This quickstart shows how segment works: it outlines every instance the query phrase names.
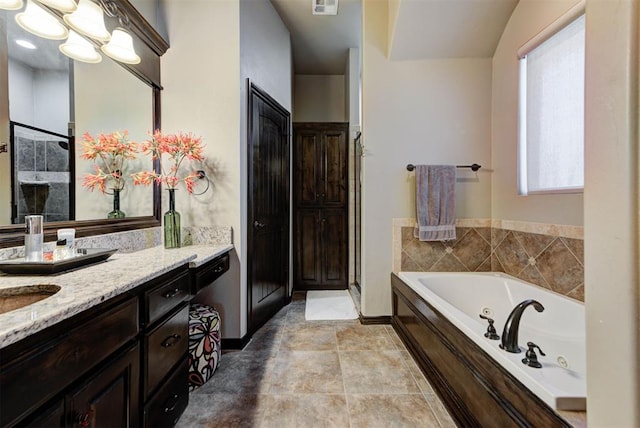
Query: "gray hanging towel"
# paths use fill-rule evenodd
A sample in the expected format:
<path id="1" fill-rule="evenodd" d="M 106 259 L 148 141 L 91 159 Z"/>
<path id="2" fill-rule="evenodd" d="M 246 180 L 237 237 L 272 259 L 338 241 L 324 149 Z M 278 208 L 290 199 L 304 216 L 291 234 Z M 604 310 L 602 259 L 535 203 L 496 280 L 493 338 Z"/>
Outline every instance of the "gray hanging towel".
<path id="1" fill-rule="evenodd" d="M 416 183 L 416 224 L 413 235 L 421 241 L 441 241 L 452 240 L 456 238 L 455 219 L 455 191 L 456 169 L 455 165 L 416 165 L 415 171 Z"/>

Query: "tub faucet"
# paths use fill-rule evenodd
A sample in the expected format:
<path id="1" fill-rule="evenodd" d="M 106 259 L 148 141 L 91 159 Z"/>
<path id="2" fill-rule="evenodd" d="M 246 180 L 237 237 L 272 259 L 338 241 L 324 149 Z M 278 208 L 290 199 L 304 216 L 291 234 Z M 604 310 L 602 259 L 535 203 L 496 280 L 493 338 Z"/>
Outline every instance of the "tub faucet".
<path id="1" fill-rule="evenodd" d="M 520 319 L 524 311 L 528 306 L 533 305 L 537 312 L 542 312 L 544 309 L 543 305 L 532 299 L 528 299 L 518 304 L 511 312 L 505 324 L 503 331 L 500 348 L 508 352 L 515 353 L 520 353 L 521 351 L 518 345 L 518 335 Z"/>

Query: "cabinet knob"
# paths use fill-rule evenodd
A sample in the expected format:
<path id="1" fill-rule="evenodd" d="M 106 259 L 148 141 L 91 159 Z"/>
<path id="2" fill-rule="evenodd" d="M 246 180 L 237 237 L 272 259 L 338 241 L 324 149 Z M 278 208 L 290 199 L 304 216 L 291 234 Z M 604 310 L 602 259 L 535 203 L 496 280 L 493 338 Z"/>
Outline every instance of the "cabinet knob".
<path id="1" fill-rule="evenodd" d="M 267 225 L 265 224 L 260 222 L 256 220 L 255 222 L 254 220 L 254 227 L 257 229 L 261 229 L 265 227 Z"/>
<path id="2" fill-rule="evenodd" d="M 175 394 L 174 395 L 168 398 L 165 402 L 165 404 L 164 413 L 168 413 L 173 411 L 176 407 L 179 401 L 179 395 Z"/>
<path id="3" fill-rule="evenodd" d="M 171 298 L 172 298 L 178 295 L 182 292 L 182 290 L 178 288 L 176 288 L 173 290 L 168 291 L 163 294 L 163 297 L 168 299 Z"/>
<path id="4" fill-rule="evenodd" d="M 176 344 L 180 341 L 181 337 L 181 335 L 177 334 L 173 334 L 165 339 L 160 345 L 164 348 L 168 348 L 175 345 Z"/>

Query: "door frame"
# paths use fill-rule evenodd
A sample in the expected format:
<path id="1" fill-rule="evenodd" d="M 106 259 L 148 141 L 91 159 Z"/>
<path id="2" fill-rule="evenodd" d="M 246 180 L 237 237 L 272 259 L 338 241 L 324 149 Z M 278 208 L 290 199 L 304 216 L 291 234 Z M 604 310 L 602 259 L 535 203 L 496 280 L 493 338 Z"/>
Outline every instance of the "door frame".
<path id="1" fill-rule="evenodd" d="M 254 213 L 253 186 L 254 182 L 253 169 L 253 126 L 253 99 L 254 95 L 286 117 L 287 124 L 286 135 L 288 142 L 288 164 L 289 172 L 287 176 L 287 189 L 285 193 L 287 200 L 288 214 L 287 247 L 287 280 L 284 305 L 290 301 L 291 295 L 291 146 L 291 114 L 277 101 L 261 88 L 247 78 L 247 92 L 248 96 L 247 113 L 247 220 L 246 264 L 247 310 L 247 332 L 250 337 L 262 325 L 256 325 L 252 315 L 253 279 L 253 262 L 250 256 L 254 249 Z"/>

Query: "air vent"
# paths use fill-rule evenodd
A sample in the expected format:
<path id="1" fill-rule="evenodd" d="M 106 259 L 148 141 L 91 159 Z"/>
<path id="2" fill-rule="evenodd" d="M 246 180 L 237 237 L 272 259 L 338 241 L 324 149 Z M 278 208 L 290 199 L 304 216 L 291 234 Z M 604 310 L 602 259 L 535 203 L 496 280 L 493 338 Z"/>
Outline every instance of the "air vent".
<path id="1" fill-rule="evenodd" d="M 338 9 L 338 0 L 312 0 L 312 11 L 314 15 L 337 15 Z"/>

